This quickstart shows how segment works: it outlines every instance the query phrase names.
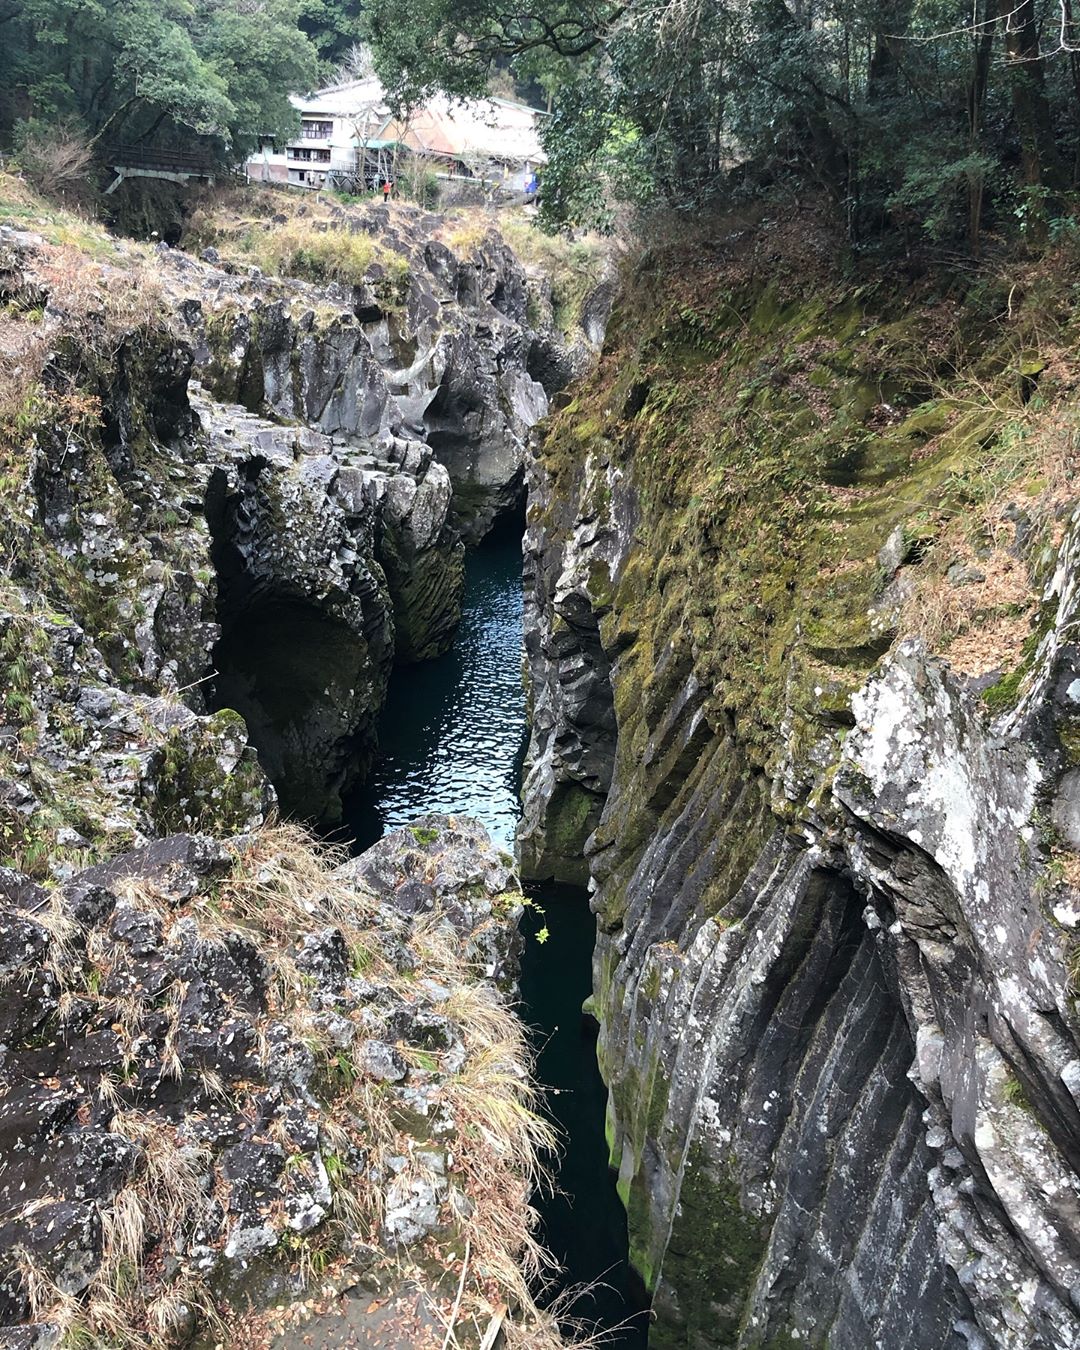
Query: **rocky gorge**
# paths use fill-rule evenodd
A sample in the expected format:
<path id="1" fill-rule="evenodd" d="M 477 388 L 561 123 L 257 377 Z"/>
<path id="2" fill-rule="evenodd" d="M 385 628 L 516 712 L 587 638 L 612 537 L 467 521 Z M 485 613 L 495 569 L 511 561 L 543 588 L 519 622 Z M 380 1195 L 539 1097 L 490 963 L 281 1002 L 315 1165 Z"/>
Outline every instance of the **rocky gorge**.
<path id="1" fill-rule="evenodd" d="M 4 703 L 1 760 L 3 1030 L 0 1324 L 5 1345 L 184 1343 L 199 1335 L 273 1339 L 281 1324 L 257 1319 L 316 1290 L 342 1294 L 351 1335 L 392 1333 L 388 1288 L 410 1344 L 442 1343 L 445 1317 L 475 1321 L 510 1344 L 560 1344 L 556 1323 L 536 1308 L 528 1278 L 540 1262 L 530 1198 L 551 1133 L 536 1114 L 524 1026 L 513 1011 L 522 900 L 512 861 L 468 818 L 425 814 L 352 860 L 279 817 L 333 825 L 375 752 L 375 725 L 395 668 L 447 650 L 461 614 L 463 545 L 522 507 L 525 436 L 549 398 L 529 362 L 557 389 L 588 345 L 555 325 L 550 291 L 490 231 L 461 259 L 434 237 L 442 221 L 407 208 L 401 236 L 381 213 L 346 212 L 302 227 L 326 250 L 354 248 L 364 267 L 344 283 L 302 262 L 273 273 L 208 244 L 195 254 L 115 239 L 6 181 L 0 244 Z M 447 446 L 485 444 L 480 466 Z"/>
<path id="2" fill-rule="evenodd" d="M 463 1308 L 461 1344 L 558 1346 L 563 1333 L 533 1302 L 539 1266 L 529 1195 L 550 1137 L 539 1118 L 522 1023 L 508 1006 L 520 953 L 521 881 L 588 887 L 596 925 L 592 998 L 612 1164 L 627 1217 L 631 1260 L 651 1294 L 650 1348 L 1039 1350 L 1080 1345 L 1080 1101 L 1077 582 L 1075 297 L 1051 267 L 966 280 L 914 275 L 898 289 L 846 254 L 834 223 L 806 210 L 735 224 L 721 217 L 629 252 L 619 267 L 572 252 L 563 277 L 523 264 L 501 233 L 407 207 L 304 205 L 275 192 L 206 203 L 180 250 L 110 239 L 7 186 L 0 246 L 4 725 L 0 734 L 3 1080 L 0 1090 L 0 1321 L 10 1345 L 183 1343 L 207 1325 L 228 1345 L 235 1308 L 292 1300 L 315 1284 L 420 1290 L 433 1312 L 398 1344 L 442 1344 Z M 401 669 L 446 652 L 460 620 L 464 552 L 501 527 L 522 528 L 529 733 L 516 864 L 460 814 L 423 814 L 350 861 L 274 815 L 336 827 L 377 754 L 377 718 Z"/>

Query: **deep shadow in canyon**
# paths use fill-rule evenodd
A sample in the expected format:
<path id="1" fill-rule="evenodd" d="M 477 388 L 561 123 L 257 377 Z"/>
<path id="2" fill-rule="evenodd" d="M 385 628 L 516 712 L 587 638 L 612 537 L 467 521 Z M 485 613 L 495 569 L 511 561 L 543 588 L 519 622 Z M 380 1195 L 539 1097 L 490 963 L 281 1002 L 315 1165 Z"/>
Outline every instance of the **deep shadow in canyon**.
<path id="1" fill-rule="evenodd" d="M 360 774 L 359 786 L 344 794 L 342 821 L 321 822 L 326 836 L 360 851 L 424 812 L 476 815 L 501 849 L 513 851 L 527 729 L 526 699 L 522 681 L 522 510 L 505 511 L 482 545 L 468 554 L 462 619 L 451 650 L 435 660 L 395 667 L 377 726 L 378 753 L 369 765 L 360 741 L 353 746 L 353 759 L 333 769 L 342 784 Z M 606 1094 L 595 1059 L 595 1024 L 581 1010 L 590 992 L 595 923 L 584 890 L 552 885 L 531 888 L 520 995 L 538 1057 L 538 1075 L 563 1144 L 553 1192 L 536 1196 L 544 1241 L 563 1268 L 547 1295 L 565 1302 L 567 1318 L 610 1333 L 612 1346 L 635 1350 L 646 1344 L 647 1299 L 628 1261 L 626 1217 L 610 1170 L 604 1128 Z M 316 606 L 283 591 L 256 586 L 240 570 L 228 540 L 228 518 L 236 503 L 218 510 L 221 636 L 215 650 L 214 703 L 241 711 L 286 814 L 318 820 L 310 784 L 296 781 L 294 770 L 310 717 L 336 685 L 346 688 L 362 678 L 366 654 L 355 633 Z M 545 925 L 550 935 L 542 942 L 536 935 Z"/>

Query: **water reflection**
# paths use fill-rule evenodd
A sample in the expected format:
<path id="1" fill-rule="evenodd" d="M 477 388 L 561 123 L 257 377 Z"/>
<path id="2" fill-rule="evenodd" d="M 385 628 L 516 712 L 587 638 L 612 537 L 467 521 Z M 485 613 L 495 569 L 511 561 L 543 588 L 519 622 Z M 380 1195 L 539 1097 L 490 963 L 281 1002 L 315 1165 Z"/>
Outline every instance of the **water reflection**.
<path id="1" fill-rule="evenodd" d="M 379 724 L 380 757 L 365 786 L 346 803 L 346 819 L 361 848 L 377 840 L 385 830 L 395 828 L 428 811 L 472 815 L 481 821 L 499 846 L 511 850 L 519 810 L 518 782 L 526 735 L 525 697 L 521 677 L 522 590 L 520 542 L 512 538 L 491 543 L 469 555 L 463 616 L 452 651 L 439 659 L 393 672 L 387 704 Z"/>

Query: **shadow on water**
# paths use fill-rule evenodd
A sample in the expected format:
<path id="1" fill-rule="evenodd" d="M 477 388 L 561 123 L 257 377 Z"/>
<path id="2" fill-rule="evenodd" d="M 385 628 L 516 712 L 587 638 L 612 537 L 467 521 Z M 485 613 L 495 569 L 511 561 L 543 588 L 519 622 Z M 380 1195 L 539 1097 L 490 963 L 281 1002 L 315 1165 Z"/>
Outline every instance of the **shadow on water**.
<path id="1" fill-rule="evenodd" d="M 525 923 L 527 945 L 521 980 L 522 1001 L 538 1048 L 538 1077 L 548 1090 L 550 1114 L 559 1128 L 565 1149 L 557 1177 L 558 1193 L 539 1200 L 545 1244 L 566 1271 L 566 1285 L 596 1285 L 573 1300 L 567 1312 L 576 1319 L 607 1329 L 629 1322 L 604 1343 L 625 1350 L 646 1346 L 647 1316 L 645 1291 L 627 1259 L 628 1244 L 626 1218 L 609 1165 L 604 1126 L 607 1094 L 596 1063 L 596 1023 L 582 1013 L 582 1004 L 591 991 L 591 958 L 596 928 L 584 890 L 550 883 L 528 889 L 542 913 L 529 909 Z M 536 930 L 545 924 L 550 935 L 542 946 L 535 941 Z"/>
<path id="2" fill-rule="evenodd" d="M 518 790 L 526 737 L 526 704 L 521 678 L 522 603 L 520 538 L 503 535 L 469 554 L 463 615 L 453 650 L 437 660 L 395 671 L 379 728 L 380 756 L 365 785 L 345 803 L 346 823 L 358 849 L 368 847 L 385 833 L 428 811 L 473 815 L 483 823 L 499 847 L 511 851 L 519 811 Z M 607 1162 L 604 1122 L 606 1095 L 596 1064 L 594 1031 L 580 1009 L 591 988 L 591 958 L 596 930 L 584 891 L 549 885 L 531 891 L 544 916 L 528 911 L 521 987 L 524 1017 L 534 1029 L 540 1079 L 551 1091 L 548 1105 L 565 1144 L 556 1195 L 537 1197 L 545 1242 L 566 1270 L 561 1289 L 603 1282 L 570 1306 L 570 1315 L 608 1331 L 633 1316 L 635 1325 L 614 1333 L 606 1343 L 621 1350 L 645 1347 L 645 1300 L 627 1261 L 626 1219 Z M 541 945 L 534 935 L 543 922 L 551 936 Z"/>

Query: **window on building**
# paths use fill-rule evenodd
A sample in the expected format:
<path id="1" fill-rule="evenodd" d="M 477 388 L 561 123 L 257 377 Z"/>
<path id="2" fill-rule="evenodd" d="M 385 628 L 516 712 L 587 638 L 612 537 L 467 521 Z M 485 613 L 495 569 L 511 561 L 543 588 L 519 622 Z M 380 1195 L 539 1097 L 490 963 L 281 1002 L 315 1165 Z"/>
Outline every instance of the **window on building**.
<path id="1" fill-rule="evenodd" d="M 303 120 L 302 125 L 302 134 L 305 139 L 328 139 L 332 133 L 333 125 L 332 121 L 314 120 Z"/>

